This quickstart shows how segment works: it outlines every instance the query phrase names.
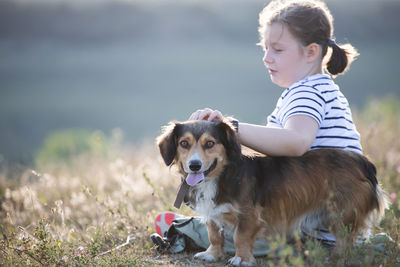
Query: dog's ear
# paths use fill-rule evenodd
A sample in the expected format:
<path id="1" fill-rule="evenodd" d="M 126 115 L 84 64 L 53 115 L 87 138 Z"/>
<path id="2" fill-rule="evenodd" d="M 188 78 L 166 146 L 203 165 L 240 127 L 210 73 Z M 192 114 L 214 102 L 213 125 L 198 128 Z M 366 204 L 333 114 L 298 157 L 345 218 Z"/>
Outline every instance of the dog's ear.
<path id="1" fill-rule="evenodd" d="M 168 166 L 172 164 L 174 160 L 176 154 L 177 148 L 177 135 L 176 135 L 178 127 L 179 127 L 180 123 L 175 121 L 171 121 L 167 126 L 163 127 L 163 132 L 156 140 L 158 146 L 162 157 L 166 165 Z"/>
<path id="2" fill-rule="evenodd" d="M 219 129 L 221 138 L 221 142 L 224 146 L 226 150 L 228 158 L 233 161 L 235 161 L 239 159 L 241 155 L 241 147 L 236 131 L 235 126 L 231 124 L 231 122 L 227 120 L 222 120 L 224 121 L 219 122 L 217 126 Z"/>

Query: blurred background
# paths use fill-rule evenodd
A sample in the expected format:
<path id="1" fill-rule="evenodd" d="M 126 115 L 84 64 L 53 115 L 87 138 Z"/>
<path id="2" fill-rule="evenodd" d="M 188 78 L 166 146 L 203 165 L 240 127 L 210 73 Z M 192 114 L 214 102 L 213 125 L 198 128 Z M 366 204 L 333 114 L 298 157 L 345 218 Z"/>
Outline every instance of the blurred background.
<path id="1" fill-rule="evenodd" d="M 53 138 L 53 143 L 66 143 L 69 139 L 95 133 L 95 140 L 107 139 L 110 135 L 134 143 L 152 142 L 160 132 L 161 126 L 174 119 L 185 120 L 196 109 L 206 107 L 218 109 L 243 121 L 264 124 L 267 116 L 273 109 L 282 89 L 271 83 L 262 62 L 263 50 L 255 45 L 258 41 L 258 13 L 269 1 L 259 0 L 158 0 L 47 0 L 0 0 L 0 162 L 31 164 L 44 146 L 51 146 L 48 140 Z M 400 97 L 399 47 L 400 39 L 400 0 L 328 0 L 327 4 L 335 19 L 335 35 L 338 43 L 351 42 L 361 54 L 348 73 L 336 79 L 355 110 L 363 108 L 370 99 L 387 96 Z"/>

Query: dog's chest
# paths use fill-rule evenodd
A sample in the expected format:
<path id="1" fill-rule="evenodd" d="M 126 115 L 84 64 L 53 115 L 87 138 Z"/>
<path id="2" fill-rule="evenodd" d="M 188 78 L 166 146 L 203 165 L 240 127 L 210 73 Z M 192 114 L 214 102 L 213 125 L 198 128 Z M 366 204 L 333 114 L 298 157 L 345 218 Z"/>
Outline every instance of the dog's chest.
<path id="1" fill-rule="evenodd" d="M 220 204 L 216 204 L 215 200 L 217 192 L 217 185 L 216 180 L 206 180 L 202 183 L 197 185 L 189 190 L 189 206 L 195 210 L 195 212 L 202 216 L 205 221 L 209 221 L 212 220 L 216 222 L 222 220 L 222 216 L 224 213 L 228 213 L 232 212 L 233 208 L 232 204 L 228 203 Z"/>

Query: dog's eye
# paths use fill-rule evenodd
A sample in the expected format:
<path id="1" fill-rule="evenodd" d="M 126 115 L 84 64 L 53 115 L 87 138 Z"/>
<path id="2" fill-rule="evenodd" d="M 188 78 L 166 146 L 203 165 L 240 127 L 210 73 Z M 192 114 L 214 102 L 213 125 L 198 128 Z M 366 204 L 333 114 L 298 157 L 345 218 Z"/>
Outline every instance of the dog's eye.
<path id="1" fill-rule="evenodd" d="M 215 142 L 213 141 L 207 141 L 205 145 L 205 148 L 212 148 L 215 144 Z"/>
<path id="2" fill-rule="evenodd" d="M 189 147 L 189 143 L 188 142 L 184 140 L 185 141 L 181 141 L 180 144 L 180 146 L 184 148 L 188 148 Z"/>

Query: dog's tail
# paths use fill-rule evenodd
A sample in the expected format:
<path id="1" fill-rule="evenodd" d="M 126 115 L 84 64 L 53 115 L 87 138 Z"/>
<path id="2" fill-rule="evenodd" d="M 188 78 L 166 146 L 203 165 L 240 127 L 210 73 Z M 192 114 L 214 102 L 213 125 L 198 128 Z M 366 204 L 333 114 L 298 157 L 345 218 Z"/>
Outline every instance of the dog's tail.
<path id="1" fill-rule="evenodd" d="M 383 217 L 386 209 L 388 208 L 389 204 L 389 199 L 386 193 L 380 186 L 379 183 L 376 187 L 376 195 L 377 201 L 378 206 L 371 210 L 365 221 L 366 225 L 366 226 L 362 232 L 363 237 L 368 239 L 371 236 L 373 227 L 378 228 L 379 228 L 379 224 Z"/>
<path id="2" fill-rule="evenodd" d="M 389 198 L 386 192 L 382 189 L 380 185 L 378 184 L 376 188 L 376 192 L 378 200 L 378 204 L 377 212 L 376 216 L 379 221 L 384 216 L 385 210 L 389 208 L 389 202 L 390 204 Z"/>
<path id="3" fill-rule="evenodd" d="M 377 180 L 377 171 L 375 165 L 367 159 L 363 163 L 364 170 L 364 174 L 368 179 L 371 183 L 373 188 L 371 203 L 372 208 L 368 219 L 369 229 L 373 226 L 378 227 L 379 223 L 383 217 L 386 209 L 389 207 L 389 198 L 386 192 L 382 189 Z"/>

